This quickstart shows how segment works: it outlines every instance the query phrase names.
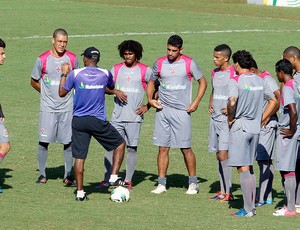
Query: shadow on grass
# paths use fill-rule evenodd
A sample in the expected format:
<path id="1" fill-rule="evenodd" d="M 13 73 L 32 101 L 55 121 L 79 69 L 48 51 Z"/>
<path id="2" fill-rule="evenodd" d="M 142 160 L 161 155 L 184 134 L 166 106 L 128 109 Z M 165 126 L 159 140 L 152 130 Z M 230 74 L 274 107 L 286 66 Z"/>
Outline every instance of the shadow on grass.
<path id="1" fill-rule="evenodd" d="M 188 177 L 187 175 L 179 174 L 170 174 L 172 175 L 167 175 L 167 188 L 172 187 L 173 187 L 184 188 L 182 187 L 188 188 Z M 150 177 L 149 180 L 154 182 L 158 182 L 157 181 L 158 176 L 155 174 L 151 174 L 154 175 Z M 198 183 L 205 183 L 207 180 L 203 178 L 197 177 L 198 181 Z M 157 186 L 157 183 L 156 184 Z"/>
<path id="2" fill-rule="evenodd" d="M 61 165 L 61 166 L 49 168 L 46 168 L 46 174 L 47 180 L 55 180 L 59 179 L 63 180 L 64 178 L 64 172 L 65 170 L 64 165 Z M 75 178 L 74 175 L 73 169 L 72 167 L 72 172 L 71 174 L 73 178 Z M 36 171 L 39 172 L 38 168 Z"/>
<path id="3" fill-rule="evenodd" d="M 8 171 L 9 172 L 14 170 L 7 168 L 0 168 L 0 188 L 3 189 L 9 189 L 13 188 L 13 187 L 7 184 L 5 184 L 5 180 L 6 178 L 10 178 L 12 177 L 11 175 L 7 175 Z"/>
<path id="4" fill-rule="evenodd" d="M 179 188 L 183 187 L 188 188 L 188 176 L 180 174 L 173 174 L 167 176 L 167 187 L 179 187 Z M 138 170 L 136 170 L 134 174 L 133 179 L 132 181 L 134 186 L 135 186 L 148 180 L 149 181 L 156 182 L 157 184 L 157 178 L 158 178 L 157 174 L 149 173 L 144 171 Z M 110 193 L 112 189 L 98 189 L 94 188 L 98 185 L 99 182 L 91 182 L 93 183 L 89 183 L 89 185 L 85 186 L 84 189 L 87 193 L 88 194 L 97 192 L 98 193 Z M 124 179 L 127 172 L 123 171 L 119 173 L 119 176 Z M 200 178 L 198 176 L 198 179 L 199 183 L 203 183 L 207 181 L 206 179 Z"/>
<path id="5" fill-rule="evenodd" d="M 242 194 L 237 195 L 235 192 L 241 189 L 239 184 L 232 184 L 232 192 L 234 196 L 234 200 L 229 202 L 228 201 L 229 207 L 229 208 L 236 209 L 243 207 L 243 198 Z M 273 200 L 278 200 L 278 202 L 275 207 L 275 209 L 283 207 L 286 202 L 285 195 L 282 190 L 280 193 L 273 189 L 272 194 L 273 192 Z M 209 194 L 210 193 L 214 194 L 212 196 L 219 191 L 220 191 L 220 186 L 219 181 L 216 181 L 212 183 L 211 182 Z"/>

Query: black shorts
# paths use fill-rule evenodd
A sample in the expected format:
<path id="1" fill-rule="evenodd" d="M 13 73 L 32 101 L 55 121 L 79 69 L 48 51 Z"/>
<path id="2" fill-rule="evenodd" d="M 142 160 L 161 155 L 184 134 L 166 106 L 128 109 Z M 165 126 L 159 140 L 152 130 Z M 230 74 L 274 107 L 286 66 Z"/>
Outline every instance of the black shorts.
<path id="1" fill-rule="evenodd" d="M 82 117 L 73 117 L 72 122 L 72 154 L 75 159 L 86 159 L 90 142 L 92 135 L 108 152 L 116 148 L 125 141 L 115 128 L 107 121 L 103 121 L 95 117 L 87 116 Z"/>

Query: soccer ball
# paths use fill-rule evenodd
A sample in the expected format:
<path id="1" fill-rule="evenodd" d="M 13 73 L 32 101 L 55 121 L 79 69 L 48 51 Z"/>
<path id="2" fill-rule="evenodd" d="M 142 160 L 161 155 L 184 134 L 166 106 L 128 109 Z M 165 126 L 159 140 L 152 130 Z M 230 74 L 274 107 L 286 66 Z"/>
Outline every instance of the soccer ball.
<path id="1" fill-rule="evenodd" d="M 124 187 L 120 186 L 112 190 L 110 198 L 113 201 L 119 203 L 124 202 L 128 202 L 130 198 L 130 194 L 128 189 Z"/>

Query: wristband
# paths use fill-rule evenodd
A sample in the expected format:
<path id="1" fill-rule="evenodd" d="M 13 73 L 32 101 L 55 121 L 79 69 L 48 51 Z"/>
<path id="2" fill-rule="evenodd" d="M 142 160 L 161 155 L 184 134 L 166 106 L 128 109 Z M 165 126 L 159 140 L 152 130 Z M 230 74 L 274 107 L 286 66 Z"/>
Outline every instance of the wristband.
<path id="1" fill-rule="evenodd" d="M 61 74 L 61 77 L 66 77 L 67 74 L 63 74 L 65 73 Z"/>

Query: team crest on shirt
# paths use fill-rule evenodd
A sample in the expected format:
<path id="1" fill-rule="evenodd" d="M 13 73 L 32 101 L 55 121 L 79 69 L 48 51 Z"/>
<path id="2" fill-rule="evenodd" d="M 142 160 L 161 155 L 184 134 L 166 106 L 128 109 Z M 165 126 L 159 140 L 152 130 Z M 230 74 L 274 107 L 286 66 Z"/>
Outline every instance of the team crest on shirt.
<path id="1" fill-rule="evenodd" d="M 173 77 L 176 73 L 174 69 L 171 69 L 170 72 L 170 73 Z"/>
<path id="2" fill-rule="evenodd" d="M 40 135 L 44 137 L 46 137 L 47 136 L 45 128 L 41 128 L 40 131 Z"/>
<path id="3" fill-rule="evenodd" d="M 128 82 L 132 79 L 130 78 L 132 77 L 128 76 L 124 79 Z"/>
<path id="4" fill-rule="evenodd" d="M 7 129 L 4 129 L 3 132 L 3 137 L 8 137 L 9 136 L 8 133 Z"/>
<path id="5" fill-rule="evenodd" d="M 57 72 L 60 72 L 61 71 L 61 67 L 59 66 L 57 66 L 56 69 Z"/>

